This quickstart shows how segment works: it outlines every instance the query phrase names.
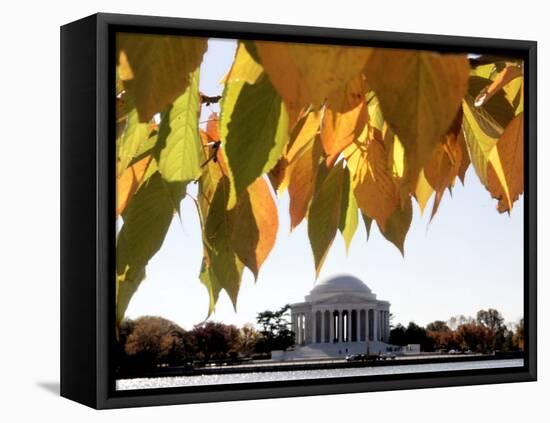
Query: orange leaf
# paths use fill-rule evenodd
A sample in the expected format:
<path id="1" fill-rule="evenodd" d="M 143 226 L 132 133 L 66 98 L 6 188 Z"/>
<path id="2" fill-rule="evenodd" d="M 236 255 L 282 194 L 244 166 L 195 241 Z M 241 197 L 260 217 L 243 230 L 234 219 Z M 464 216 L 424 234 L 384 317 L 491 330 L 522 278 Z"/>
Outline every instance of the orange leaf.
<path id="1" fill-rule="evenodd" d="M 349 82 L 343 90 L 338 90 L 329 96 L 324 113 L 321 129 L 321 138 L 324 149 L 328 157 L 326 161 L 330 167 L 345 147 L 352 143 L 359 136 L 365 125 L 368 119 L 368 111 L 364 99 L 365 89 L 362 76 L 358 76 Z"/>
<path id="2" fill-rule="evenodd" d="M 467 89 L 470 68 L 466 54 L 441 54 L 427 51 L 388 49 L 376 49 L 365 68 L 366 82 L 376 93 L 383 116 L 399 138 L 405 150 L 408 178 L 412 186 L 416 186 L 416 180 L 424 164 L 441 138 L 448 130 L 456 117 Z"/>
<path id="3" fill-rule="evenodd" d="M 356 142 L 347 148 L 344 152 L 351 173 L 355 196 L 359 207 L 368 216 L 375 220 L 383 231 L 386 227 L 386 223 L 400 202 L 399 188 L 392 175 L 392 171 L 388 164 L 387 155 L 381 133 L 376 129 L 371 129 L 369 136 L 365 143 Z"/>
<path id="4" fill-rule="evenodd" d="M 370 48 L 333 46 L 327 45 L 272 42 L 256 42 L 257 50 L 263 66 L 272 83 L 284 101 L 290 118 L 290 128 L 296 123 L 302 110 L 312 105 L 318 109 L 332 92 L 343 88 L 349 80 L 357 76 L 362 70 L 372 51 Z"/>
<path id="5" fill-rule="evenodd" d="M 274 246 L 278 230 L 278 214 L 276 205 L 266 180 L 260 177 L 247 188 L 239 197 L 234 210 L 234 225 L 232 235 L 232 244 L 238 257 L 253 273 L 256 279 L 261 266 Z"/>
<path id="6" fill-rule="evenodd" d="M 524 190 L 524 142 L 523 138 L 524 128 L 523 112 L 521 112 L 507 126 L 496 145 L 497 150 L 503 170 L 505 179 L 507 184 L 511 203 L 515 202 Z M 511 211 L 504 190 L 497 177 L 491 163 L 488 164 L 488 187 L 493 197 L 499 200 L 498 208 L 499 212 Z"/>
<path id="7" fill-rule="evenodd" d="M 297 160 L 293 167 L 288 188 L 290 199 L 290 207 L 291 229 L 293 229 L 301 223 L 307 213 L 308 208 L 314 193 L 316 180 L 317 178 L 322 150 L 321 144 L 319 139 L 315 139 Z"/>
<path id="8" fill-rule="evenodd" d="M 216 141 L 220 140 L 220 136 L 218 128 L 219 126 L 219 117 L 217 113 L 213 111 L 208 118 L 208 119 L 206 127 L 206 133 L 210 141 Z"/>
<path id="9" fill-rule="evenodd" d="M 447 187 L 451 187 L 458 173 L 462 162 L 462 151 L 457 139 L 454 135 L 450 134 L 445 137 L 444 141 L 438 144 L 424 168 L 424 172 L 426 179 L 430 185 L 437 192 L 444 191 Z"/>
<path id="10" fill-rule="evenodd" d="M 388 220 L 385 229 L 380 228 L 383 236 L 397 247 L 404 257 L 404 242 L 412 221 L 412 202 L 410 197 L 407 197 L 403 206 L 398 206 Z"/>
<path id="11" fill-rule="evenodd" d="M 298 121 L 291 134 L 287 147 L 286 158 L 288 162 L 292 162 L 301 151 L 315 136 L 319 131 L 322 114 L 321 112 L 311 111 Z"/>
<path id="12" fill-rule="evenodd" d="M 148 155 L 132 165 L 128 166 L 122 174 L 117 180 L 117 195 L 116 199 L 117 203 L 116 212 L 117 216 L 121 215 L 132 197 L 137 190 L 143 180 L 146 171 L 153 156 Z"/>

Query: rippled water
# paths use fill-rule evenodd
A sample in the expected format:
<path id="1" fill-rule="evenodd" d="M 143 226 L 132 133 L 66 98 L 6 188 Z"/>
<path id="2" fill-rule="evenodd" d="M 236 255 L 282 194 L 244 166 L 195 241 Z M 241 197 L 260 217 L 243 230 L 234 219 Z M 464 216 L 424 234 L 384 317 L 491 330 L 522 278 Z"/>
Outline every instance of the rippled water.
<path id="1" fill-rule="evenodd" d="M 445 371 L 516 367 L 523 367 L 524 359 L 505 359 L 501 360 L 448 363 L 418 364 L 372 367 L 367 367 L 336 369 L 306 370 L 247 373 L 168 377 L 125 379 L 116 381 L 116 390 L 149 389 L 154 388 L 177 387 L 242 383 L 305 379 L 329 378 L 338 377 L 379 375 Z"/>

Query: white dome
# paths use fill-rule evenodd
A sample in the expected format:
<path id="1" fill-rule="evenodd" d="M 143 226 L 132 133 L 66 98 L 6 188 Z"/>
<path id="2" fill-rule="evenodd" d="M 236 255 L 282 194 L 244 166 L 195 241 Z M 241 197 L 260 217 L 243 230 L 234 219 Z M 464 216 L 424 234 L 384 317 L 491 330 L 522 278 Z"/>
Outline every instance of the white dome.
<path id="1" fill-rule="evenodd" d="M 326 279 L 317 284 L 306 298 L 306 300 L 312 301 L 337 295 L 346 295 L 374 299 L 375 296 L 367 285 L 362 281 L 356 277 L 351 275 L 338 275 Z"/>

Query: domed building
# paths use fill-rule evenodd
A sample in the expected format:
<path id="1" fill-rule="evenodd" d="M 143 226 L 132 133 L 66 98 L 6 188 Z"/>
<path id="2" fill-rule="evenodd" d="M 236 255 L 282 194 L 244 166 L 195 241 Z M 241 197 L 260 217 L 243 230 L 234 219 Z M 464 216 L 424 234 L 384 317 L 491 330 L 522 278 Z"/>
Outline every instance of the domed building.
<path id="1" fill-rule="evenodd" d="M 296 347 L 309 346 L 323 351 L 328 355 L 339 355 L 343 351 L 347 353 L 363 353 L 367 351 L 367 344 L 371 352 L 384 352 L 388 346 L 390 327 L 389 322 L 390 302 L 377 299 L 375 295 L 365 283 L 356 277 L 349 275 L 339 275 L 325 280 L 317 284 L 305 298 L 304 302 L 291 304 L 291 315 L 292 329 L 296 336 Z"/>

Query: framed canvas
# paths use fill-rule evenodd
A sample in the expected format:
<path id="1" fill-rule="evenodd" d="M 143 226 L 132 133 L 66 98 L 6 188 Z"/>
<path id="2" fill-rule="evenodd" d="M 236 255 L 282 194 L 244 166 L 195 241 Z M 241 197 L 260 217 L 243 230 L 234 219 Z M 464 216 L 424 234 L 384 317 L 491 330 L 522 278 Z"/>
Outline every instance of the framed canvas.
<path id="1" fill-rule="evenodd" d="M 61 395 L 95 408 L 106 408 L 531 381 L 537 376 L 536 309 L 536 42 L 526 41 L 107 14 L 97 14 L 61 27 Z"/>

